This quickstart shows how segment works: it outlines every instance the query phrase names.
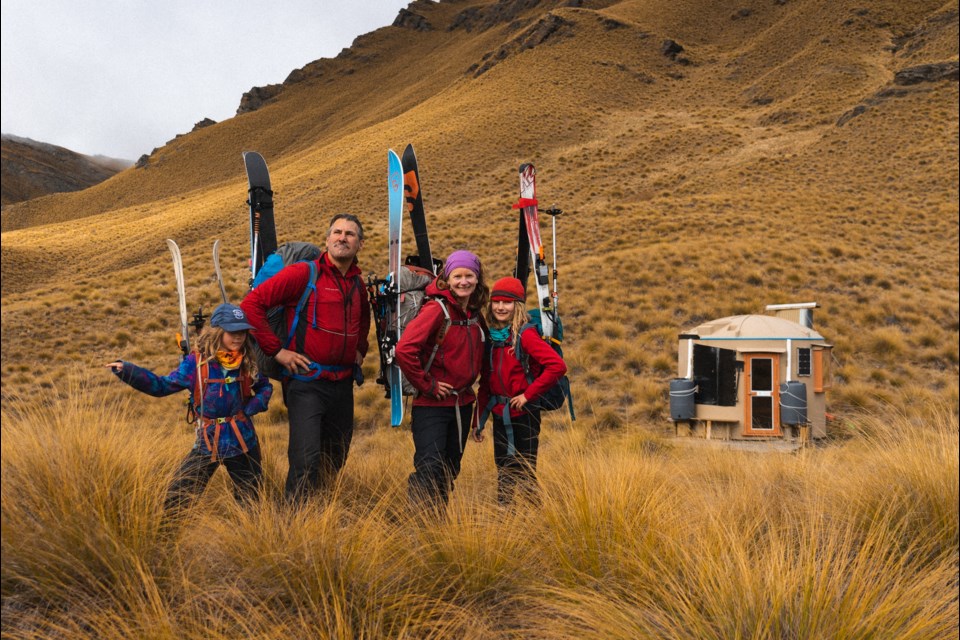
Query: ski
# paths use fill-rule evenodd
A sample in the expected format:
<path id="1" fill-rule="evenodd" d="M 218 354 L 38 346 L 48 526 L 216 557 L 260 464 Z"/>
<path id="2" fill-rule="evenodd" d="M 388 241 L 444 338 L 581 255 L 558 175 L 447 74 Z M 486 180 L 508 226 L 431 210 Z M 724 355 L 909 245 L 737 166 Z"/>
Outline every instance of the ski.
<path id="1" fill-rule="evenodd" d="M 171 239 L 166 240 L 169 249 L 172 256 L 179 303 L 179 311 L 180 323 L 179 330 L 176 336 L 177 345 L 180 351 L 180 361 L 190 352 L 188 315 L 185 291 L 185 286 L 181 253 L 179 247 L 176 242 Z"/>
<path id="2" fill-rule="evenodd" d="M 417 247 L 417 258 L 409 257 L 405 260 L 407 264 L 415 263 L 422 268 L 430 270 L 436 275 L 440 265 L 435 264 L 430 246 L 425 216 L 417 159 L 412 144 L 408 144 L 403 153 L 401 161 L 403 175 L 404 197 L 408 214 L 410 218 Z"/>
<path id="3" fill-rule="evenodd" d="M 269 173 L 265 160 L 259 153 L 250 151 L 242 153 L 248 179 L 248 203 L 250 214 L 251 274 L 251 283 L 269 255 L 277 249 L 277 238 L 275 225 L 273 199 Z"/>
<path id="4" fill-rule="evenodd" d="M 401 160 L 393 150 L 388 150 L 389 253 L 388 272 L 383 292 L 387 296 L 385 344 L 380 348 L 385 348 L 387 369 L 386 375 L 391 403 L 391 426 L 396 427 L 402 423 L 403 415 L 402 374 L 394 359 L 395 347 L 400 338 L 399 315 L 401 252 L 402 223 L 404 206 L 403 182 L 403 172 Z"/>
<path id="5" fill-rule="evenodd" d="M 218 238 L 214 243 L 213 248 L 213 260 L 216 279 L 220 290 L 223 303 L 228 303 L 228 298 L 225 289 L 220 264 L 220 246 L 221 242 Z"/>
<path id="6" fill-rule="evenodd" d="M 519 167 L 520 189 L 520 198 L 514 208 L 520 209 L 520 231 L 519 235 L 516 276 L 525 286 L 530 268 L 532 265 L 537 295 L 537 299 L 542 319 L 543 335 L 549 338 L 553 337 L 552 302 L 549 283 L 549 270 L 545 258 L 539 223 L 539 218 L 536 194 L 536 171 L 532 164 L 526 163 Z M 524 249 L 523 244 L 528 245 L 529 257 Z"/>
<path id="7" fill-rule="evenodd" d="M 522 211 L 518 218 L 519 222 L 518 241 L 516 260 L 516 265 L 514 271 L 514 277 L 520 280 L 526 290 L 529 273 L 530 253 L 530 246 L 525 223 L 525 216 Z"/>

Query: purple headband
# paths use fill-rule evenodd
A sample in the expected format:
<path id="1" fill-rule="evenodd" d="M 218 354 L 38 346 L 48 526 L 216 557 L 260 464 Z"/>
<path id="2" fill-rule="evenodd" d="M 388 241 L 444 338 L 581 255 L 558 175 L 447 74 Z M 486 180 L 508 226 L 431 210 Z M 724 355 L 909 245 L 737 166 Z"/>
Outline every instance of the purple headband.
<path id="1" fill-rule="evenodd" d="M 465 268 L 472 271 L 480 277 L 481 265 L 479 258 L 471 252 L 466 250 L 457 250 L 450 254 L 445 262 L 444 273 L 445 278 L 450 276 L 453 271 L 458 268 Z"/>

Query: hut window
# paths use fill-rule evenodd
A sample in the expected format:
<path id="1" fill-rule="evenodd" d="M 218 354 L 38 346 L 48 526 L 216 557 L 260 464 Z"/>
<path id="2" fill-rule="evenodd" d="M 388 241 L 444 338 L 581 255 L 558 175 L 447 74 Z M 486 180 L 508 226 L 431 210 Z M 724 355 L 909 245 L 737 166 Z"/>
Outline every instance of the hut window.
<path id="1" fill-rule="evenodd" d="M 727 406 L 735 406 L 737 398 L 738 371 L 736 365 L 736 354 L 734 350 L 711 347 L 695 344 L 694 348 L 693 359 L 694 378 L 697 386 L 697 391 L 695 395 L 695 403 L 700 404 Z"/>
<path id="2" fill-rule="evenodd" d="M 811 364 L 811 348 L 799 348 L 797 351 L 797 357 L 798 361 L 797 366 L 797 376 L 810 376 L 812 371 Z"/>

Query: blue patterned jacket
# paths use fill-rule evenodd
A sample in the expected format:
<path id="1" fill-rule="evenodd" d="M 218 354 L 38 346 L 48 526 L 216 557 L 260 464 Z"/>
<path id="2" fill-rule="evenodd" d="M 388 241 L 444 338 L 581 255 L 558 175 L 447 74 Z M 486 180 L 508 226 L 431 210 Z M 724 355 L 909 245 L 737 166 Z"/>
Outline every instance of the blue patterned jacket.
<path id="1" fill-rule="evenodd" d="M 273 390 L 272 385 L 265 376 L 259 373 L 252 385 L 253 397 L 243 399 L 240 381 L 234 379 L 228 383 L 208 382 L 202 404 L 202 417 L 211 419 L 237 417 L 236 426 L 248 449 L 252 449 L 258 442 L 251 416 L 266 410 Z M 184 390 L 195 391 L 197 371 L 195 352 L 185 357 L 178 368 L 166 376 L 160 376 L 146 369 L 125 361 L 122 370 L 115 372 L 116 376 L 134 388 L 155 397 L 163 397 Z M 230 424 L 223 424 L 216 445 L 218 458 L 228 458 L 243 454 L 243 449 Z M 197 437 L 193 447 L 205 455 L 212 455 L 211 447 L 206 442 L 213 443 L 217 424 L 210 423 L 205 428 L 197 426 Z M 236 374 L 236 370 L 224 370 L 216 359 L 209 362 L 209 380 L 223 379 Z M 199 398 L 193 399 L 199 410 L 201 403 Z"/>

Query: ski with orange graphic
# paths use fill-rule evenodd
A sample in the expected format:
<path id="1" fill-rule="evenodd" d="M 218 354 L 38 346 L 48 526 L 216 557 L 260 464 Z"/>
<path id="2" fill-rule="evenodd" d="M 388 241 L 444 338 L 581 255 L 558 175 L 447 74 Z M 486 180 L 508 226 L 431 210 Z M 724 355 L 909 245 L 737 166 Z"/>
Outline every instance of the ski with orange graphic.
<path id="1" fill-rule="evenodd" d="M 417 255 L 407 257 L 405 262 L 427 269 L 437 274 L 442 263 L 433 258 L 429 240 L 425 216 L 417 159 L 412 144 L 408 144 L 403 153 L 401 161 L 403 175 L 405 208 L 408 214 L 412 226 L 417 247 Z"/>

